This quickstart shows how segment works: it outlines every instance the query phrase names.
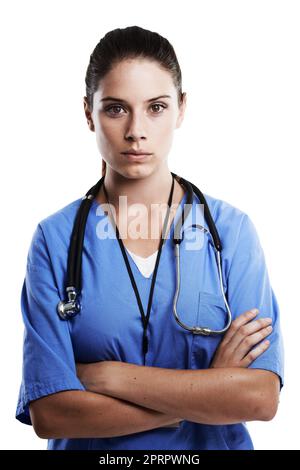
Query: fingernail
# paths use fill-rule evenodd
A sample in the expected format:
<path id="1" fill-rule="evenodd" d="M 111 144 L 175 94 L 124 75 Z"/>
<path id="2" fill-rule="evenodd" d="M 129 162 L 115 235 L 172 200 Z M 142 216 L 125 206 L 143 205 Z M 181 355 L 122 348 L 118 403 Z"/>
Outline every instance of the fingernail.
<path id="1" fill-rule="evenodd" d="M 254 308 L 250 310 L 253 314 L 256 314 L 260 311 L 256 308 Z"/>

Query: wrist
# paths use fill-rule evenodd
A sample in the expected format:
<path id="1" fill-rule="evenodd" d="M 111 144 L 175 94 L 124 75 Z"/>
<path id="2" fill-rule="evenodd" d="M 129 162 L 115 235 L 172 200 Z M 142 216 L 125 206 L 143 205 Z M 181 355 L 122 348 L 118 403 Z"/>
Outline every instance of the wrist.
<path id="1" fill-rule="evenodd" d="M 106 390 L 107 380 L 109 376 L 106 372 L 105 360 L 101 362 L 82 364 L 76 364 L 77 374 L 78 377 L 88 391 L 105 394 Z"/>

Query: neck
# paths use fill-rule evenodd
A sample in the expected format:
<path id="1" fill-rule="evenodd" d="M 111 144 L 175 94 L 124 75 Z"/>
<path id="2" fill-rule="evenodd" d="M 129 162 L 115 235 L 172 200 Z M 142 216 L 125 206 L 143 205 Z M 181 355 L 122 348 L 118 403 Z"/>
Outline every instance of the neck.
<path id="1" fill-rule="evenodd" d="M 107 166 L 104 183 L 107 191 L 110 203 L 117 209 L 119 206 L 119 196 L 126 196 L 128 206 L 138 203 L 150 207 L 152 204 L 167 203 L 172 185 L 172 176 L 170 171 L 166 165 L 163 169 L 159 168 L 157 171 L 146 177 L 137 179 L 124 177 Z"/>

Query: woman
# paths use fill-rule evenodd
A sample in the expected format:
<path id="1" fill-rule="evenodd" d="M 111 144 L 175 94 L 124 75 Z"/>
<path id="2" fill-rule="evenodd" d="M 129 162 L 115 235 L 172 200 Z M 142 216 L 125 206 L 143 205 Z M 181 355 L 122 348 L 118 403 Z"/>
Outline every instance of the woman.
<path id="1" fill-rule="evenodd" d="M 82 200 L 78 199 L 40 222 L 36 228 L 28 254 L 27 269 L 22 292 L 22 312 L 25 325 L 23 375 L 16 415 L 21 422 L 31 424 L 39 437 L 48 439 L 48 449 L 254 449 L 245 422 L 253 420 L 271 420 L 276 413 L 280 391 L 283 384 L 283 354 L 278 305 L 270 284 L 263 252 L 254 225 L 246 214 L 226 202 L 204 195 L 223 244 L 222 258 L 223 284 L 234 320 L 225 334 L 205 336 L 191 333 L 177 324 L 172 313 L 176 282 L 174 252 L 172 238 L 175 226 L 187 200 L 186 191 L 168 167 L 167 156 L 171 147 L 174 129 L 180 127 L 186 106 L 186 94 L 181 92 L 181 72 L 174 50 L 168 41 L 156 33 L 135 26 L 108 32 L 92 53 L 86 76 L 85 116 L 90 130 L 96 134 L 97 145 L 102 156 L 104 182 L 91 205 L 86 225 L 82 261 L 81 313 L 65 322 L 57 313 L 57 304 L 64 298 L 69 245 L 75 217 Z M 227 316 L 227 309 L 221 294 L 215 255 L 205 227 L 199 244 L 191 242 L 191 232 L 186 234 L 180 247 L 181 284 L 177 307 L 182 321 L 191 326 L 200 325 L 222 330 Z M 132 151 L 149 152 L 144 156 L 131 155 Z M 195 196 L 192 205 L 193 212 L 200 204 Z"/>

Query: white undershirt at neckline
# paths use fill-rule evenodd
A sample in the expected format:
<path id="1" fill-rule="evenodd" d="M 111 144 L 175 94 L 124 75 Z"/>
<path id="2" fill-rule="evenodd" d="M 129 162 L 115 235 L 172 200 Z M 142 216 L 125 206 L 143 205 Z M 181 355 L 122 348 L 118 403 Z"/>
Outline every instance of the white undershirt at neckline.
<path id="1" fill-rule="evenodd" d="M 129 253 L 135 262 L 143 276 L 148 277 L 150 277 L 152 273 L 154 270 L 156 259 L 156 255 L 157 257 L 158 250 L 148 257 L 145 258 L 135 254 L 126 248 L 126 249 Z"/>

